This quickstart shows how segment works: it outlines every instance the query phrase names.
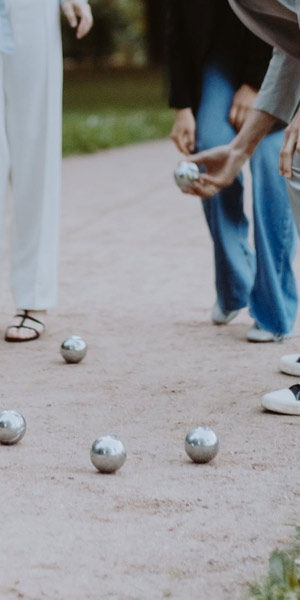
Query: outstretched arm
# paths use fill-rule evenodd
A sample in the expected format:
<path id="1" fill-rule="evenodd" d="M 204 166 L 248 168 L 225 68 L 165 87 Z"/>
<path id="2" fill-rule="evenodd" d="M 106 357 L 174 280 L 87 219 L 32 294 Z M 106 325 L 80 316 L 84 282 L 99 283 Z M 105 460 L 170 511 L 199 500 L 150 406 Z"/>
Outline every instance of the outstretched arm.
<path id="1" fill-rule="evenodd" d="M 292 161 L 295 150 L 300 154 L 300 110 L 299 106 L 300 92 L 300 61 L 275 49 L 265 78 L 256 101 L 255 108 L 248 116 L 241 130 L 231 144 L 224 146 L 190 157 L 191 160 L 206 167 L 206 174 L 200 175 L 199 182 L 194 185 L 191 192 L 206 198 L 210 197 L 217 193 L 220 188 L 231 184 L 246 160 L 251 156 L 259 142 L 271 129 L 276 120 L 290 123 L 286 129 L 285 138 L 280 154 L 279 167 L 280 173 L 288 178 L 292 177 Z"/>
<path id="2" fill-rule="evenodd" d="M 277 119 L 268 113 L 263 111 L 254 109 L 249 114 L 245 122 L 240 131 L 230 144 L 218 147 L 190 156 L 188 159 L 205 168 L 205 172 L 199 174 L 199 181 L 194 183 L 191 193 L 204 198 L 208 198 L 214 195 L 222 188 L 231 185 L 246 161 L 253 153 L 255 149 L 261 140 L 271 129 Z"/>

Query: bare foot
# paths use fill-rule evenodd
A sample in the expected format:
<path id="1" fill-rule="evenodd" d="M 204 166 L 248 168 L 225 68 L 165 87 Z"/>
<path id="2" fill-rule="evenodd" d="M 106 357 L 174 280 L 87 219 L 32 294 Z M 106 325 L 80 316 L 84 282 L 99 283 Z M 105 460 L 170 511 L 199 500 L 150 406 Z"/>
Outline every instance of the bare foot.
<path id="1" fill-rule="evenodd" d="M 42 334 L 45 329 L 44 320 L 45 322 L 46 311 L 41 311 L 17 309 L 16 315 L 13 319 L 11 324 L 6 331 L 5 338 L 6 341 L 20 342 L 24 342 L 36 339 Z"/>

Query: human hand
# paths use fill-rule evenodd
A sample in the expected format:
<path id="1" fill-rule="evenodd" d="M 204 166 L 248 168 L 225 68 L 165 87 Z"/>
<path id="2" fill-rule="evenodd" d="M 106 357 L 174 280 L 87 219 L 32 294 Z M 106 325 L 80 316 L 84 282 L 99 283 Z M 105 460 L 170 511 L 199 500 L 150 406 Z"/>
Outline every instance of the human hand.
<path id="1" fill-rule="evenodd" d="M 187 157 L 188 159 L 205 168 L 205 173 L 199 173 L 199 180 L 193 183 L 187 193 L 205 198 L 213 197 L 222 188 L 231 185 L 245 162 L 250 157 L 246 153 L 230 144 L 227 145 L 221 146 Z"/>
<path id="2" fill-rule="evenodd" d="M 175 121 L 170 135 L 171 138 L 177 147 L 179 151 L 186 155 L 190 154 L 194 150 L 195 144 L 195 137 L 196 125 L 195 120 L 192 111 L 189 107 L 184 109 L 180 109 L 176 111 Z"/>
<path id="3" fill-rule="evenodd" d="M 285 131 L 285 135 L 283 144 L 281 148 L 279 160 L 279 170 L 280 174 L 285 176 L 289 180 L 292 176 L 292 166 L 293 156 L 296 151 L 300 156 L 300 107 L 295 116 Z"/>
<path id="4" fill-rule="evenodd" d="M 203 198 L 208 198 L 214 195 L 223 187 L 231 185 L 241 169 L 246 160 L 250 158 L 263 137 L 268 134 L 276 121 L 276 117 L 262 110 L 251 110 L 241 130 L 230 144 L 218 147 L 187 157 L 187 159 L 205 168 L 205 173 L 200 172 L 199 176 L 199 180 L 192 184 L 191 188 L 188 192 L 202 197 Z M 300 131 L 300 110 L 298 116 L 298 131 Z"/>
<path id="5" fill-rule="evenodd" d="M 239 89 L 234 96 L 232 105 L 230 110 L 229 117 L 229 123 L 238 131 L 240 130 L 244 123 L 250 111 L 253 107 L 258 93 L 255 89 L 244 83 Z"/>
<path id="6" fill-rule="evenodd" d="M 72 28 L 77 28 L 77 32 L 76 35 L 77 39 L 83 38 L 90 30 L 93 24 L 93 18 L 91 8 L 88 4 L 79 0 L 65 0 L 62 4 L 62 11 L 69 23 Z"/>

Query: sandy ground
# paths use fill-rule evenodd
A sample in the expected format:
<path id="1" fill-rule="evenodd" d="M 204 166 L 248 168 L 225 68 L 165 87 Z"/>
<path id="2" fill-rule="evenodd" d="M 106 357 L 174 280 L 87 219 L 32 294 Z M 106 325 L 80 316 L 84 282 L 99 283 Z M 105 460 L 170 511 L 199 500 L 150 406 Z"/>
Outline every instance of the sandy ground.
<path id="1" fill-rule="evenodd" d="M 213 600 L 237 600 L 244 597 L 246 581 L 258 579 L 266 569 L 269 551 L 292 538 L 294 525 L 299 521 L 299 419 L 262 413 L 258 402 L 262 393 L 296 382 L 277 371 L 280 354 L 300 350 L 299 336 L 284 344 L 252 345 L 244 340 L 250 320 L 246 310 L 228 327 L 216 328 L 210 324 L 210 311 L 214 301 L 212 249 L 197 199 L 182 197 L 170 178 L 177 157 L 168 142 L 157 142 L 64 161 L 64 195 L 61 259 L 61 295 L 59 308 L 50 315 L 48 333 L 36 343 L 20 346 L 1 343 L 1 408 L 20 410 L 27 419 L 28 431 L 20 445 L 0 448 L 1 523 L 0 600 L 23 598 L 27 600 L 157 600 L 161 598 Z M 123 468 L 113 476 L 99 475 L 90 464 L 89 451 L 93 439 L 107 433 L 117 434 L 125 443 L 129 457 Z M 217 459 L 208 465 L 192 465 L 185 455 L 183 445 L 186 432 L 198 424 L 212 425 L 220 437 L 221 449 Z M 78 365 L 64 365 L 59 354 L 59 343 L 70 333 L 80 333 L 90 345 L 86 360 Z M 0 326 L 3 331 L 12 309 L 8 288 L 2 287 Z M 6 284 L 7 261 L 3 260 Z M 300 276 L 299 258 L 295 268 Z"/>

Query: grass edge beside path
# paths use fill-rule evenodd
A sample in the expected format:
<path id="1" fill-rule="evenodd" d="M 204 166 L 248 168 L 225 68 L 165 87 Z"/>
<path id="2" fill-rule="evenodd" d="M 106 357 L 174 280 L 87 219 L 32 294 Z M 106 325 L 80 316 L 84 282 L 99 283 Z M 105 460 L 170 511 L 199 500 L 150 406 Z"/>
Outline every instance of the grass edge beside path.
<path id="1" fill-rule="evenodd" d="M 277 549 L 272 552 L 269 559 L 269 570 L 267 575 L 261 583 L 248 584 L 249 593 L 246 600 L 300 600 L 300 525 L 296 529 L 295 539 L 290 548 L 282 550 Z"/>
<path id="2" fill-rule="evenodd" d="M 163 73 L 158 70 L 150 70 L 144 71 L 137 70 L 133 71 L 110 71 L 101 73 L 87 72 L 69 72 L 65 73 L 64 94 L 63 144 L 63 156 L 89 153 L 129 144 L 168 137 L 172 125 L 173 117 L 172 111 L 168 108 Z"/>

